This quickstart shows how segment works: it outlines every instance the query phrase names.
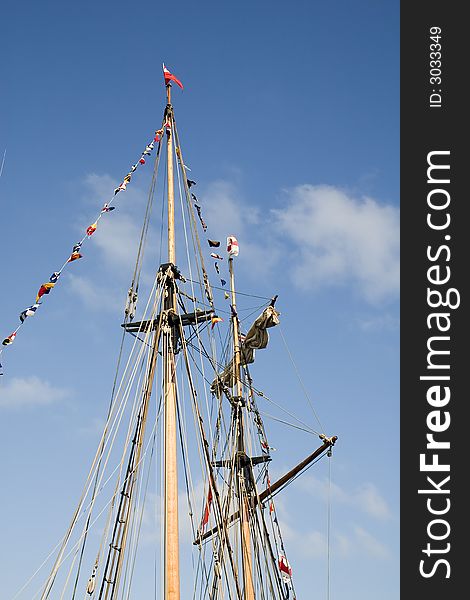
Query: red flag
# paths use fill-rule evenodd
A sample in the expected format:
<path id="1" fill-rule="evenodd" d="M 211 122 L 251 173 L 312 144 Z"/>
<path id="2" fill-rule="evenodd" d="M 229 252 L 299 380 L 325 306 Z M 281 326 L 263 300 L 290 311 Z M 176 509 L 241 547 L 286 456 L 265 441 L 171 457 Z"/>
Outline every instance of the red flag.
<path id="1" fill-rule="evenodd" d="M 163 69 L 165 84 L 168 85 L 170 81 L 174 81 L 181 89 L 183 89 L 183 85 L 180 80 L 179 80 L 166 68 L 164 64 L 163 65 Z"/>
<path id="2" fill-rule="evenodd" d="M 212 490 L 210 486 L 207 499 L 204 513 L 202 522 L 202 526 L 204 529 L 204 526 L 208 523 L 211 504 L 212 502 Z"/>
<path id="3" fill-rule="evenodd" d="M 279 557 L 279 568 L 282 574 L 283 574 L 283 578 L 288 579 L 292 576 L 292 570 L 285 556 L 281 555 Z"/>

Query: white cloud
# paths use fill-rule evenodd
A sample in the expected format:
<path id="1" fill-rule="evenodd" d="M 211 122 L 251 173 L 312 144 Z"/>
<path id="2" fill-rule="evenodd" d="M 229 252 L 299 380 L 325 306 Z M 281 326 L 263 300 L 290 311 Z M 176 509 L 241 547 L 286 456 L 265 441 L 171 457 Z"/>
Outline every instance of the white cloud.
<path id="1" fill-rule="evenodd" d="M 357 506 L 362 508 L 369 515 L 381 520 L 385 520 L 391 518 L 391 512 L 384 498 L 380 494 L 374 484 L 370 483 L 367 483 L 362 485 L 359 489 L 354 492 L 353 497 L 353 501 Z"/>
<path id="2" fill-rule="evenodd" d="M 273 232 L 269 233 L 266 224 L 270 214 L 265 212 L 260 207 L 246 202 L 241 193 L 230 183 L 223 181 L 215 181 L 208 186 L 204 193 L 203 207 L 205 220 L 212 237 L 219 239 L 224 246 L 227 235 L 236 235 L 240 245 L 240 254 L 237 260 L 242 266 L 245 273 L 255 279 L 268 277 L 273 267 L 278 263 L 281 256 L 281 247 L 274 239 Z"/>
<path id="3" fill-rule="evenodd" d="M 266 279 L 281 271 L 286 272 L 296 286 L 302 289 L 318 289 L 328 286 L 351 286 L 370 303 L 377 303 L 397 296 L 399 284 L 399 221 L 397 208 L 367 197 L 357 198 L 334 186 L 322 185 L 300 185 L 286 192 L 287 203 L 283 208 L 268 210 L 259 204 L 247 201 L 239 189 L 229 182 L 219 180 L 211 183 L 202 190 L 200 201 L 210 237 L 221 240 L 223 246 L 227 235 L 234 234 L 240 241 L 240 255 L 238 261 L 248 277 Z M 118 195 L 117 210 L 101 219 L 96 233 L 90 240 L 101 252 L 106 263 L 122 272 L 130 272 L 135 260 L 146 197 L 133 183 L 128 189 Z M 87 197 L 100 207 L 116 184 L 109 176 L 92 174 L 86 178 Z M 183 256 L 184 252 L 178 250 L 178 255 Z"/>
<path id="4" fill-rule="evenodd" d="M 399 225 L 398 210 L 390 205 L 383 205 L 370 198 L 356 199 L 336 187 L 324 185 L 301 185 L 290 191 L 286 208 L 272 210 L 279 231 L 294 245 L 291 254 L 294 258 L 293 275 L 298 286 L 306 288 L 317 288 L 323 285 L 353 284 L 368 301 L 375 302 L 397 295 L 399 283 Z"/>
<path id="5" fill-rule="evenodd" d="M 342 558 L 354 556 L 354 545 L 352 539 L 341 533 L 336 533 L 334 537 L 335 541 L 335 549 L 339 556 L 344 557 Z"/>
<path id="6" fill-rule="evenodd" d="M 366 332 L 373 332 L 392 331 L 396 330 L 399 326 L 399 319 L 389 314 L 382 315 L 376 316 L 371 316 L 364 318 L 357 319 L 356 322 L 360 329 Z"/>
<path id="7" fill-rule="evenodd" d="M 357 557 L 358 550 L 372 558 L 383 560 L 391 557 L 391 552 L 389 548 L 362 527 L 354 525 L 352 531 L 347 534 L 339 533 L 334 533 L 334 551 L 339 557 L 349 559 Z"/>
<path id="8" fill-rule="evenodd" d="M 353 525 L 352 529 L 347 532 L 332 532 L 331 546 L 335 554 L 343 558 L 349 559 L 357 557 L 358 549 L 372 558 L 383 560 L 390 558 L 391 554 L 389 548 L 365 529 L 357 525 Z M 279 524 L 287 550 L 294 553 L 303 560 L 326 557 L 328 550 L 328 540 L 326 534 L 317 530 L 299 530 L 292 527 L 284 520 L 279 519 Z M 279 507 L 276 503 L 278 513 L 279 515 Z"/>
<path id="9" fill-rule="evenodd" d="M 49 405 L 62 400 L 69 396 L 69 391 L 67 390 L 55 387 L 48 382 L 42 380 L 35 376 L 24 378 L 13 378 L 5 383 L 0 387 L 0 408 L 15 409 L 32 406 L 40 406 Z"/>
<path id="10" fill-rule="evenodd" d="M 69 287 L 69 291 L 75 298 L 79 298 L 87 308 L 94 310 L 117 311 L 124 311 L 125 294 L 121 291 L 120 295 L 112 288 L 99 285 L 84 277 L 68 273 Z"/>
<path id="11" fill-rule="evenodd" d="M 279 519 L 279 526 L 282 532 L 283 538 L 288 548 L 295 548 L 296 553 L 304 558 L 319 558 L 325 556 L 327 551 L 327 540 L 325 534 L 315 530 L 309 531 L 300 531 L 293 528 L 285 521 Z"/>
<path id="12" fill-rule="evenodd" d="M 93 276 L 87 277 L 67 272 L 69 291 L 88 308 L 94 311 L 123 312 L 127 294 L 136 260 L 147 195 L 133 183 L 126 191 L 122 191 L 111 201 L 117 183 L 108 175 L 99 175 L 94 173 L 85 177 L 83 200 L 88 214 L 97 214 L 105 202 L 116 206 L 116 210 L 105 214 L 99 219 L 97 230 L 91 237 L 86 239 L 82 248 L 83 264 L 87 266 L 86 273 L 90 273 L 89 268 L 93 267 Z M 83 234 L 85 223 L 82 218 L 78 228 Z M 148 278 L 143 271 L 141 282 L 146 282 Z"/>
<path id="13" fill-rule="evenodd" d="M 369 482 L 364 483 L 353 490 L 344 490 L 332 482 L 328 487 L 328 480 L 322 480 L 310 475 L 306 475 L 297 482 L 302 488 L 305 491 L 315 498 L 321 498 L 326 501 L 329 493 L 332 501 L 352 506 L 379 520 L 389 520 L 392 516 L 390 509 L 386 501 L 380 494 L 377 488 L 373 483 Z"/>
<path id="14" fill-rule="evenodd" d="M 146 201 L 145 195 L 137 186 L 129 186 L 127 190 L 121 192 L 115 197 L 115 201 L 109 204 L 116 204 L 116 210 L 103 216 L 99 221 L 97 230 L 88 242 L 96 245 L 101 251 L 106 262 L 111 265 L 127 272 L 131 269 L 135 263 L 141 229 L 141 225 L 135 215 L 141 213 Z M 87 190 L 86 197 L 99 210 L 110 198 L 117 184 L 109 175 L 90 174 L 85 179 Z"/>
<path id="15" fill-rule="evenodd" d="M 368 532 L 359 526 L 354 526 L 354 535 L 357 543 L 356 546 L 362 548 L 369 556 L 381 559 L 385 559 L 390 557 L 390 552 L 387 547 Z"/>
<path id="16" fill-rule="evenodd" d="M 241 195 L 232 184 L 221 180 L 213 182 L 209 185 L 204 193 L 204 199 L 203 204 L 209 208 L 205 219 L 212 232 L 221 238 L 232 234 L 238 236 L 242 235 L 248 226 L 258 226 L 261 221 L 259 208 L 255 206 L 246 204 L 241 197 Z"/>

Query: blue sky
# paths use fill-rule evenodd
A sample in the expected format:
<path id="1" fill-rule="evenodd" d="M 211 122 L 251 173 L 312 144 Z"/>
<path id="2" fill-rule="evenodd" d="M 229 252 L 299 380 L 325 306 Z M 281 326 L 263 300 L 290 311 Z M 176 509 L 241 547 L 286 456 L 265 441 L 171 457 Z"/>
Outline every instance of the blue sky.
<path id="1" fill-rule="evenodd" d="M 173 87 L 173 98 L 185 159 L 195 178 L 209 228 L 218 240 L 234 232 L 241 242 L 237 273 L 240 289 L 265 297 L 278 293 L 282 332 L 326 433 L 340 436 L 332 463 L 331 599 L 391 600 L 398 597 L 399 454 L 398 341 L 399 75 L 399 4 L 391 1 L 319 2 L 181 2 L 173 6 L 144 1 L 135 4 L 108 2 L 25 2 L 4 8 L 1 46 L 3 91 L 0 98 L 0 156 L 7 150 L 0 185 L 2 295 L 0 301 L 2 339 L 18 326 L 18 314 L 33 302 L 38 286 L 63 264 L 73 246 L 158 128 L 165 100 L 161 72 L 162 61 L 185 83 L 184 92 Z M 2 501 L 2 595 L 10 599 L 48 554 L 66 527 L 98 440 L 97 427 L 105 418 L 121 333 L 119 325 L 135 256 L 133 247 L 143 214 L 150 170 L 141 169 L 117 209 L 84 247 L 84 259 L 72 264 L 36 315 L 22 327 L 14 344 L 3 352 L 4 374 L 0 383 L 0 440 L 5 463 Z M 323 462 L 287 489 L 279 503 L 299 598 L 307 598 L 313 586 L 325 598 L 326 565 L 324 551 L 327 467 Z M 257 386 L 316 429 L 317 425 L 290 362 L 279 331 L 273 331 L 269 349 L 259 353 L 253 372 Z M 318 439 L 265 420 L 276 451 L 272 468 L 281 473 L 317 446 Z M 158 264 L 160 222 L 157 210 L 150 240 L 156 249 L 148 264 Z M 246 315 L 256 303 L 248 298 L 241 303 Z"/>

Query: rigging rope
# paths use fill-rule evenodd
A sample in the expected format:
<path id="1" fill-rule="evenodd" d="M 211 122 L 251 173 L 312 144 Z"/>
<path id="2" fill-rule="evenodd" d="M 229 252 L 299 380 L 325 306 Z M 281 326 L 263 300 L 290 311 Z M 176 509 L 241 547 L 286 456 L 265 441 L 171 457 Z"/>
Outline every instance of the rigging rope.
<path id="1" fill-rule="evenodd" d="M 328 474 L 327 511 L 327 591 L 326 596 L 327 600 L 330 600 L 330 571 L 331 573 L 330 565 L 331 535 L 330 536 L 331 528 L 331 474 L 332 456 L 332 452 L 331 448 L 327 451 L 328 459 Z"/>
<path id="2" fill-rule="evenodd" d="M 307 399 L 314 416 L 320 426 L 323 434 L 324 430 L 316 411 L 315 411 L 314 407 L 307 390 L 304 384 L 292 355 L 289 349 L 282 330 L 282 326 L 279 326 L 279 330 L 286 349 L 293 366 L 302 388 Z"/>

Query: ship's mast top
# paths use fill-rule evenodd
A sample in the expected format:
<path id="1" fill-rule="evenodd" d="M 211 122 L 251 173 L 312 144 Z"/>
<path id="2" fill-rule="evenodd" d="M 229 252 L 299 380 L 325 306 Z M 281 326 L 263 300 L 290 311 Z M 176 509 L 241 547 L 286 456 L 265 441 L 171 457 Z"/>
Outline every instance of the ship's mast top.
<path id="1" fill-rule="evenodd" d="M 175 234 L 174 211 L 174 187 L 173 164 L 173 109 L 171 103 L 171 83 L 167 80 L 166 87 L 167 101 L 166 114 L 167 122 L 170 126 L 166 127 L 167 143 L 167 188 L 168 192 L 167 196 L 168 202 L 168 262 L 174 264 L 176 259 L 175 248 Z"/>

